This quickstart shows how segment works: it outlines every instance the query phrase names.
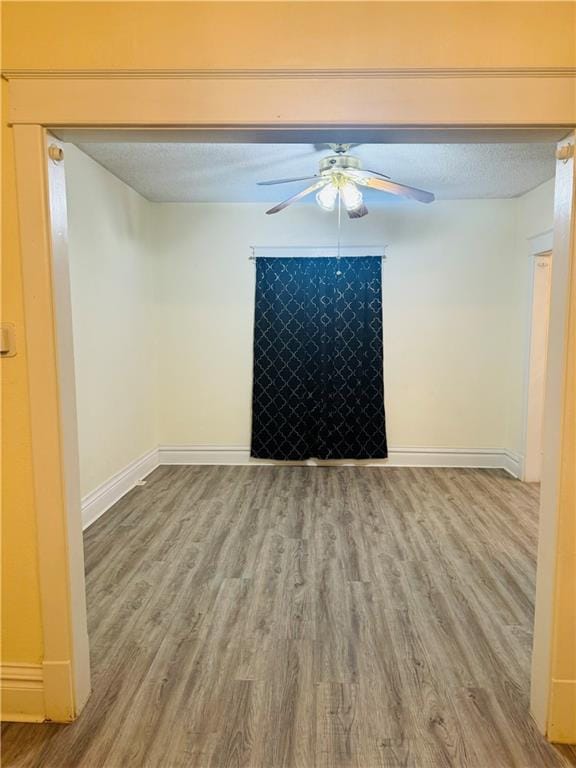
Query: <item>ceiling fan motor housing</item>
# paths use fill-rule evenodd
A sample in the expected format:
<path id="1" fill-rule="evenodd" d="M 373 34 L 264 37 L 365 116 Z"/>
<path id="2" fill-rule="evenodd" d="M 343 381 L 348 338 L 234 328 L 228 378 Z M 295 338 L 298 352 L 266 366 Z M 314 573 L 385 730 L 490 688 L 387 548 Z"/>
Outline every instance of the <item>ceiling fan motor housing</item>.
<path id="1" fill-rule="evenodd" d="M 350 169 L 359 170 L 361 169 L 361 165 L 359 159 L 350 155 L 343 155 L 338 154 L 334 155 L 330 155 L 320 160 L 320 172 L 322 173 L 341 170 L 342 171 Z"/>

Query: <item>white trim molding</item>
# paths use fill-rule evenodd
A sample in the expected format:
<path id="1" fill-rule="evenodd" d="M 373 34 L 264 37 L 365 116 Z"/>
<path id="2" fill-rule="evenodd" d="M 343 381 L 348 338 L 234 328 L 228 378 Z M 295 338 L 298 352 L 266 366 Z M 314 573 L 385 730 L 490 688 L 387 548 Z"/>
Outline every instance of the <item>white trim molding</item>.
<path id="1" fill-rule="evenodd" d="M 424 447 L 390 448 L 389 459 L 373 460 L 324 460 L 310 459 L 306 461 L 282 462 L 251 458 L 249 447 L 244 445 L 193 444 L 189 445 L 164 445 L 154 449 L 129 464 L 82 499 L 82 513 L 83 529 L 87 528 L 156 468 L 162 465 L 243 465 L 266 466 L 290 465 L 303 466 L 414 467 L 477 468 L 490 468 L 503 469 L 517 479 L 522 476 L 523 458 L 519 455 L 503 449 L 473 449 Z"/>
<path id="2" fill-rule="evenodd" d="M 134 487 L 141 480 L 159 465 L 158 448 L 154 448 L 133 461 L 106 481 L 82 498 L 81 506 L 83 529 L 87 528 Z"/>
<path id="3" fill-rule="evenodd" d="M 502 464 L 501 468 L 517 479 L 522 479 L 524 468 L 524 456 L 511 451 L 506 450 L 502 452 Z"/>
<path id="4" fill-rule="evenodd" d="M 528 329 L 524 340 L 524 369 L 522 440 L 524 463 L 521 478 L 526 482 L 539 482 L 541 473 L 543 408 L 545 394 L 543 377 L 546 366 L 546 355 L 550 302 L 553 232 L 551 229 L 529 238 L 530 258 L 529 310 L 526 324 Z"/>
<path id="5" fill-rule="evenodd" d="M 43 665 L 39 664 L 8 663 L 0 665 L 0 681 L 1 717 L 2 721 L 23 722 L 41 722 L 45 720 L 44 684 Z"/>
<path id="6" fill-rule="evenodd" d="M 363 460 L 323 461 L 312 459 L 301 462 L 287 462 L 292 464 L 312 466 L 319 465 L 379 466 L 403 466 L 481 468 L 499 468 L 505 470 L 515 477 L 520 477 L 522 465 L 522 457 L 503 449 L 476 449 L 413 447 L 397 447 L 390 449 L 389 458 L 381 460 Z M 273 465 L 286 463 L 251 458 L 248 446 L 231 445 L 227 446 L 201 444 L 197 445 L 168 445 L 159 447 L 159 465 L 192 465 L 196 464 L 217 465 Z"/>
<path id="7" fill-rule="evenodd" d="M 523 397 L 522 445 L 524 459 L 522 463 L 520 478 L 526 482 L 537 482 L 540 478 L 540 461 L 537 462 L 537 470 L 534 472 L 534 448 L 529 444 L 530 422 L 535 415 L 531 406 L 531 393 L 532 367 L 531 350 L 533 329 L 534 293 L 534 282 L 537 259 L 551 258 L 553 247 L 553 228 L 549 228 L 527 238 L 528 248 L 528 257 L 532 260 L 529 279 L 529 313 L 526 319 L 526 326 L 528 330 L 525 336 L 524 345 L 524 363 L 525 371 Z"/>

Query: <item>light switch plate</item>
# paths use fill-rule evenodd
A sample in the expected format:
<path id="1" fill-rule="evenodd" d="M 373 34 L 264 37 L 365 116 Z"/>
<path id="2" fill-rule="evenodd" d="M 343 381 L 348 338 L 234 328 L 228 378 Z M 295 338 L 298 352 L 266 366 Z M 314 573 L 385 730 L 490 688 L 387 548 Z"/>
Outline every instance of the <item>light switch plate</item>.
<path id="1" fill-rule="evenodd" d="M 15 328 L 13 324 L 3 322 L 0 326 L 0 354 L 2 358 L 11 357 L 16 356 L 15 333 Z"/>

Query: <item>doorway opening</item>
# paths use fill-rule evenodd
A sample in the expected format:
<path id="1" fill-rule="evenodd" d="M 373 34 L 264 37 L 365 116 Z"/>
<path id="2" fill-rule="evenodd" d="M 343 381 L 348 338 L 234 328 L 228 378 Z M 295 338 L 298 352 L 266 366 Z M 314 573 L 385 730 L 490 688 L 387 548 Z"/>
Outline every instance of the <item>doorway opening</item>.
<path id="1" fill-rule="evenodd" d="M 531 316 L 528 365 L 525 440 L 523 480 L 527 482 L 539 482 L 541 477 L 543 453 L 543 426 L 546 378 L 546 362 L 550 308 L 550 296 L 553 259 L 551 250 L 537 252 L 532 258 Z M 543 236 L 547 239 L 552 240 L 551 231 Z"/>
<path id="2" fill-rule="evenodd" d="M 186 461 L 184 455 L 189 447 L 179 442 L 175 442 L 159 443 L 158 458 L 160 464 L 194 463 L 195 465 L 199 463 L 201 449 L 212 459 L 212 462 L 203 462 L 206 463 L 216 463 L 220 464 L 231 463 L 238 463 L 238 454 L 236 451 L 245 449 L 243 445 L 234 445 L 226 443 L 222 445 L 233 454 L 233 461 L 225 462 L 220 455 L 217 462 L 214 461 L 214 453 L 213 455 L 214 444 L 207 441 L 192 444 L 194 450 L 197 452 L 195 456 L 196 461 L 192 462 Z M 509 456 L 507 446 L 498 445 L 494 446 L 488 446 L 484 445 L 476 448 L 476 450 L 471 451 L 469 446 L 464 446 L 464 451 L 460 445 L 460 452 L 467 455 L 458 466 L 464 466 L 468 465 L 473 461 L 483 462 L 478 465 L 480 467 L 490 467 L 495 460 L 494 455 L 498 453 L 502 462 L 497 466 L 510 471 L 511 466 L 516 467 L 514 453 L 512 450 Z M 458 455 L 458 449 L 453 446 L 434 446 L 424 445 L 416 443 L 411 445 L 400 446 L 400 448 L 405 448 L 408 458 L 399 456 L 399 463 L 409 464 L 417 462 L 421 465 L 425 465 L 431 463 L 435 459 L 431 458 L 432 451 L 425 449 L 438 448 L 437 453 L 443 454 L 439 464 L 438 461 L 435 466 L 441 466 L 442 462 L 447 463 L 446 455 L 450 455 L 453 457 Z M 322 690 L 326 697 L 326 706 L 331 705 L 329 701 L 335 700 L 342 701 L 344 708 L 347 712 L 349 708 L 346 702 L 348 701 L 347 697 L 356 695 L 354 686 L 356 683 L 352 680 L 343 681 L 339 680 L 334 681 L 329 678 L 329 674 L 326 679 L 321 682 L 328 687 Z M 175 479 L 174 475 L 164 467 L 160 466 L 159 470 L 158 479 L 161 486 L 169 487 Z M 257 686 L 247 685 L 242 684 L 235 687 L 235 701 L 238 702 L 243 695 L 247 695 L 251 698 Z M 357 576 L 359 578 L 349 578 L 348 581 L 352 584 L 358 584 L 369 583 L 369 579 L 362 578 L 363 574 L 359 571 L 355 574 L 348 574 Z M 215 508 L 208 503 L 203 511 L 206 517 L 206 524 L 216 512 Z M 439 279 L 435 284 L 433 277 L 428 283 L 426 287 L 430 289 L 430 285 L 437 290 L 441 296 L 443 287 Z M 452 255 L 449 260 L 456 271 L 462 268 L 462 263 L 457 261 Z M 193 269 L 187 276 L 189 280 L 185 283 L 188 288 L 193 285 L 192 277 L 199 274 Z M 197 480 L 204 482 L 201 478 L 198 470 L 194 469 L 186 471 L 193 473 L 189 476 Z M 234 600 L 237 598 L 241 600 L 242 596 L 240 593 L 237 595 L 232 593 L 225 595 L 222 593 L 221 601 L 227 599 L 231 596 Z M 307 662 L 306 658 L 296 657 L 291 657 L 289 654 L 286 656 L 287 664 L 291 663 L 290 659 L 296 658 L 298 665 L 303 661 Z M 182 348 L 180 342 L 172 348 L 172 355 L 168 349 L 168 359 L 174 356 L 174 351 Z M 238 683 L 245 683 L 253 679 L 247 675 L 246 678 L 238 678 Z M 406 469 L 414 475 L 414 482 L 419 483 L 424 482 L 422 478 L 417 478 L 416 473 Z M 254 657 L 250 658 L 250 649 L 247 650 L 248 658 L 248 668 L 254 661 Z M 197 498 L 194 504 L 200 503 L 200 509 L 203 501 L 213 501 L 212 499 L 208 500 L 207 499 Z M 208 277 L 208 281 L 203 283 L 203 287 L 208 286 L 213 278 Z M 306 554 L 302 552 L 295 552 L 296 559 Z M 225 645 L 228 639 L 224 633 L 222 636 L 222 641 Z M 424 298 L 424 291 L 416 296 L 419 300 Z M 390 584 L 393 584 L 393 574 L 389 573 Z M 199 370 L 205 370 L 205 366 L 202 365 L 202 361 L 200 361 Z M 286 481 L 289 487 L 293 480 L 289 477 Z M 289 637 L 280 639 L 293 640 L 297 640 L 298 638 Z M 440 328 L 446 328 L 446 324 L 439 323 Z M 496 220 L 489 216 L 492 225 Z M 334 661 L 325 663 L 329 666 L 335 662 Z M 474 459 L 469 459 L 472 452 L 474 455 Z M 543 744 L 538 748 L 547 749 Z M 394 219 L 395 214 L 393 212 L 390 219 Z M 249 521 L 246 519 L 246 524 L 249 529 Z M 153 687 L 155 684 L 152 679 L 150 683 Z M 208 740 L 206 748 L 209 749 L 210 745 Z M 392 260 L 384 267 L 387 269 Z M 414 576 L 417 582 L 417 575 L 415 571 Z M 162 455 L 165 461 L 159 460 Z M 398 221 L 396 221 L 397 232 L 398 230 Z M 351 587 L 352 592 L 357 587 Z M 476 705 L 477 701 L 474 701 L 472 706 Z M 180 301 L 184 297 L 180 294 Z M 434 468 L 431 472 L 438 472 Z M 102 523 L 107 519 L 104 516 Z M 164 342 L 164 337 L 162 337 L 162 345 Z M 339 704 L 336 709 L 340 711 Z M 159 366 L 164 370 L 164 365 Z M 457 459 L 452 458 L 452 461 L 457 461 Z M 216 595 L 215 600 L 218 600 L 218 595 Z M 199 302 L 203 298 L 199 296 Z M 230 348 L 228 352 L 234 352 Z M 225 470 L 230 474 L 231 470 Z M 357 589 L 363 590 L 362 586 Z M 202 402 L 206 404 L 205 398 Z M 398 611 L 402 609 L 397 606 Z M 168 229 L 164 231 L 170 231 L 170 227 Z M 290 521 L 296 525 L 295 521 Z M 168 545 L 168 541 L 165 541 L 166 545 Z M 418 457 L 424 456 L 424 459 Z M 499 450 L 491 450 L 495 448 Z M 235 589 L 238 585 L 234 585 Z M 209 471 L 214 473 L 214 470 Z M 224 627 L 219 628 L 224 630 Z M 501 458 L 504 456 L 505 460 Z M 287 538 L 293 538 L 289 536 Z M 481 749 L 481 747 L 476 748 Z"/>
<path id="3" fill-rule="evenodd" d="M 81 424 L 87 465 L 81 472 L 85 524 L 95 519 L 130 488 L 136 476 L 156 461 L 238 462 L 247 460 L 249 447 L 251 331 L 254 269 L 246 260 L 266 246 L 301 249 L 336 246 L 336 218 L 316 206 L 314 195 L 273 216 L 263 215 L 272 204 L 300 189 L 298 182 L 280 186 L 258 186 L 259 179 L 310 175 L 330 152 L 328 143 L 262 143 L 165 140 L 126 140 L 126 134 L 68 132 L 69 203 L 75 224 L 69 234 L 72 249 L 91 255 L 73 266 L 79 287 L 76 301 L 77 375 L 85 383 L 78 393 L 83 402 Z M 395 405 L 390 414 L 390 464 L 504 468 L 515 477 L 524 477 L 523 395 L 533 397 L 521 351 L 530 332 L 525 317 L 531 266 L 525 257 L 526 247 L 551 229 L 553 211 L 554 142 L 482 143 L 471 143 L 378 143 L 372 139 L 355 143 L 353 151 L 367 167 L 378 163 L 397 179 L 437 190 L 438 201 L 429 206 L 404 202 L 368 189 L 369 216 L 343 221 L 342 244 L 348 248 L 376 247 L 385 253 L 384 296 L 387 400 Z M 104 368 L 88 351 L 100 333 L 117 344 L 124 335 L 123 351 Z M 211 336 L 202 338 L 199 310 L 219 288 L 224 314 L 211 316 Z M 115 276 L 115 254 L 129 240 L 131 265 L 145 263 L 147 274 L 124 272 L 125 286 Z M 83 292 L 108 304 L 107 281 L 116 285 L 119 315 L 94 318 L 94 300 L 84 300 Z M 106 229 L 90 226 L 98 200 L 112 199 L 113 191 L 118 199 L 113 213 L 101 212 L 113 224 Z M 115 387 L 124 392 L 134 423 L 128 428 L 108 404 L 118 402 Z M 98 468 L 102 428 L 108 421 L 118 459 L 107 455 Z M 127 327 L 124 298 L 136 285 L 143 295 Z M 185 363 L 179 353 L 187 344 L 186 332 L 195 332 L 195 354 Z M 127 386 L 125 368 L 131 359 L 138 359 L 132 384 Z M 91 386 L 107 395 L 99 408 Z M 228 355 L 218 361 L 213 338 Z M 189 293 L 178 298 L 172 280 Z M 157 252 L 166 252 L 166 260 L 153 260 Z M 107 253 L 110 271 L 103 279 Z M 463 169 L 475 168 L 473 179 Z M 95 263 L 103 274 L 90 272 Z M 195 233 L 182 235 L 188 225 Z"/>

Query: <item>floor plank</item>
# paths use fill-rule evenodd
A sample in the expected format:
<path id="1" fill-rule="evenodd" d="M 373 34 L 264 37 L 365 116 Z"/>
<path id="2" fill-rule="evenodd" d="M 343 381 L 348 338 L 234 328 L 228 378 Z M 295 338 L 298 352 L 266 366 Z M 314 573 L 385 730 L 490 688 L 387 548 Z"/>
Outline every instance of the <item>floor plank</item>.
<path id="1" fill-rule="evenodd" d="M 86 531 L 85 544 L 93 693 L 81 718 L 70 726 L 7 724 L 2 726 L 2 765 L 22 768 L 565 768 L 576 765 L 575 749 L 550 745 L 538 734 L 528 712 L 529 672 L 534 604 L 538 487 L 520 483 L 499 470 L 266 466 L 260 467 L 204 467 L 160 467 Z"/>

